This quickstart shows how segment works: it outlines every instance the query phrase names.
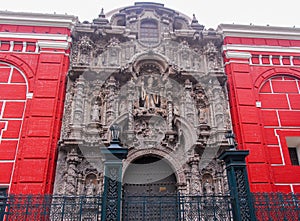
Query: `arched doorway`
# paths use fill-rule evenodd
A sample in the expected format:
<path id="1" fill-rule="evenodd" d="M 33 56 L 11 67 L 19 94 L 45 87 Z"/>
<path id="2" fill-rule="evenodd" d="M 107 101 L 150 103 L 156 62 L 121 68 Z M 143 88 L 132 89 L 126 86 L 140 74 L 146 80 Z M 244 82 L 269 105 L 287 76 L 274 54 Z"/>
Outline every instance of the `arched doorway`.
<path id="1" fill-rule="evenodd" d="M 124 175 L 123 184 L 123 190 L 124 194 L 131 195 L 138 195 L 151 196 L 158 195 L 177 194 L 177 180 L 173 170 L 170 166 L 168 162 L 164 159 L 154 156 L 144 156 L 133 161 L 127 168 Z"/>
<path id="2" fill-rule="evenodd" d="M 145 216 L 149 220 L 155 221 L 162 220 L 178 220 L 178 211 L 177 181 L 174 171 L 166 160 L 155 156 L 144 156 L 133 161 L 126 169 L 123 180 L 123 220 L 144 220 Z"/>

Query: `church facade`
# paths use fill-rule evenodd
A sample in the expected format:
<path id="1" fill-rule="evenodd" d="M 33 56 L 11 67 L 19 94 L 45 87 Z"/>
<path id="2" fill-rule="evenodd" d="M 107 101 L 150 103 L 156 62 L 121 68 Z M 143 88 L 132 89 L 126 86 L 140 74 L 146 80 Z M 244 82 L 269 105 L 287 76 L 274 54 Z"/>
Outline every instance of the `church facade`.
<path id="1" fill-rule="evenodd" d="M 186 195 L 225 194 L 229 191 L 224 162 L 217 159 L 218 155 L 229 147 L 225 138 L 226 131 L 233 130 L 236 135 L 238 149 L 251 151 L 246 161 L 251 192 L 299 192 L 300 104 L 300 29 L 234 25 L 221 25 L 216 29 L 205 29 L 194 16 L 190 18 L 159 3 L 135 3 L 135 5 L 123 8 L 106 18 L 103 11 L 91 22 L 79 22 L 74 16 L 0 12 L 0 78 L 1 82 L 0 149 L 0 171 L 0 188 L 10 193 L 37 194 L 52 193 L 56 195 L 98 195 L 103 192 L 104 172 L 104 159 L 99 148 L 108 147 L 111 137 L 109 129 L 114 123 L 121 127 L 121 146 L 128 148 L 128 156 L 123 162 L 123 194 L 147 194 L 181 193 Z"/>
<path id="2" fill-rule="evenodd" d="M 183 15 L 160 4 L 148 3 L 137 3 L 133 6 L 123 9 L 113 15 L 109 23 L 103 12 L 91 23 L 81 23 L 76 25 L 73 32 L 72 57 L 68 81 L 61 138 L 59 148 L 54 190 L 54 194 L 84 194 L 89 192 L 88 184 L 93 183 L 95 193 L 101 193 L 103 188 L 103 160 L 99 146 L 107 146 L 111 138 L 109 128 L 113 123 L 121 126 L 121 142 L 129 151 L 127 159 L 123 163 L 123 185 L 124 192 L 141 194 L 179 191 L 186 194 L 200 194 L 207 192 L 225 193 L 226 183 L 223 163 L 215 158 L 224 147 L 224 134 L 231 125 L 227 93 L 225 88 L 226 76 L 223 69 L 221 52 L 222 36 L 213 30 L 204 30 L 195 17 L 191 20 Z"/>

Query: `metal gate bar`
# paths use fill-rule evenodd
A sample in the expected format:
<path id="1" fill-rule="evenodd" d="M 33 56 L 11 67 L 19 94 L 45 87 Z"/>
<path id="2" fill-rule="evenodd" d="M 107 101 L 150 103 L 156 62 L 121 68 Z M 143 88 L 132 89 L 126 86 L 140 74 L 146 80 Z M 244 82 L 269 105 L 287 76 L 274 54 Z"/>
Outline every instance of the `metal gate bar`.
<path id="1" fill-rule="evenodd" d="M 206 195 L 200 196 L 185 196 L 177 194 L 178 195 L 156 196 L 142 196 L 138 195 L 134 196 L 125 196 L 123 199 L 123 221 L 135 221 L 139 220 L 144 221 L 148 220 L 155 221 L 173 221 L 177 220 L 184 221 L 208 220 L 215 221 L 226 221 L 232 220 L 231 200 L 229 196 Z"/>

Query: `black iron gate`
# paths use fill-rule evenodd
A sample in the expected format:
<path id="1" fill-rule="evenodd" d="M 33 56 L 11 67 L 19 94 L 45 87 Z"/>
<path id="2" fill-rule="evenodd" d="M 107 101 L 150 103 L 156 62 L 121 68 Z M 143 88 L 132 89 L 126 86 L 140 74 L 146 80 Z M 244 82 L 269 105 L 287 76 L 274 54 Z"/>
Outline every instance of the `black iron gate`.
<path id="1" fill-rule="evenodd" d="M 184 196 L 179 194 L 175 194 L 171 195 L 142 196 L 140 195 L 123 196 L 123 200 L 122 221 L 144 221 L 148 220 L 155 221 L 191 221 L 198 220 L 221 221 L 227 221 L 232 220 L 232 215 L 231 200 L 229 195 L 222 196 L 218 195 L 189 196 Z"/>

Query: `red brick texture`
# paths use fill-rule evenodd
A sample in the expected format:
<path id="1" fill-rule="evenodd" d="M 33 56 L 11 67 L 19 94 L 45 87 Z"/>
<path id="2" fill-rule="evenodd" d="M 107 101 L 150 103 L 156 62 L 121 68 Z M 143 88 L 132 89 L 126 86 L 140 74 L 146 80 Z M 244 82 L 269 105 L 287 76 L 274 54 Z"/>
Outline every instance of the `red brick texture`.
<path id="1" fill-rule="evenodd" d="M 49 48 L 45 51 L 35 52 L 36 48 L 35 43 L 37 39 L 26 39 L 27 45 L 26 52 L 19 52 L 23 50 L 22 45 L 15 44 L 13 50 L 9 51 L 9 47 L 5 43 L 1 44 L 0 53 L 0 166 L 0 185 L 8 185 L 10 193 L 35 194 L 51 193 L 54 181 L 55 161 L 57 145 L 60 129 L 63 107 L 65 88 L 65 81 L 69 63 L 68 51 L 63 51 L 59 53 L 53 49 Z M 26 26 L 0 25 L 0 29 L 8 30 L 11 32 L 33 32 L 59 34 L 70 34 L 70 30 L 66 28 L 38 27 Z M 21 41 L 18 39 L 5 39 L 5 41 Z M 27 44 L 31 42 L 34 44 Z"/>
<path id="2" fill-rule="evenodd" d="M 231 114 L 235 133 L 236 133 L 239 149 L 246 149 L 250 150 L 250 154 L 247 158 L 247 166 L 249 177 L 251 191 L 258 192 L 280 191 L 287 192 L 300 192 L 300 166 L 292 166 L 290 161 L 286 139 L 287 136 L 296 136 L 300 138 L 300 69 L 299 54 L 284 53 L 266 52 L 247 51 L 252 55 L 251 59 L 246 59 L 241 60 L 233 59 L 227 59 L 225 68 L 228 79 L 228 88 L 230 95 Z M 288 40 L 268 39 L 233 37 L 225 37 L 224 44 L 250 45 L 296 47 L 300 47 L 300 41 Z M 293 63 L 291 67 L 291 59 Z"/>

